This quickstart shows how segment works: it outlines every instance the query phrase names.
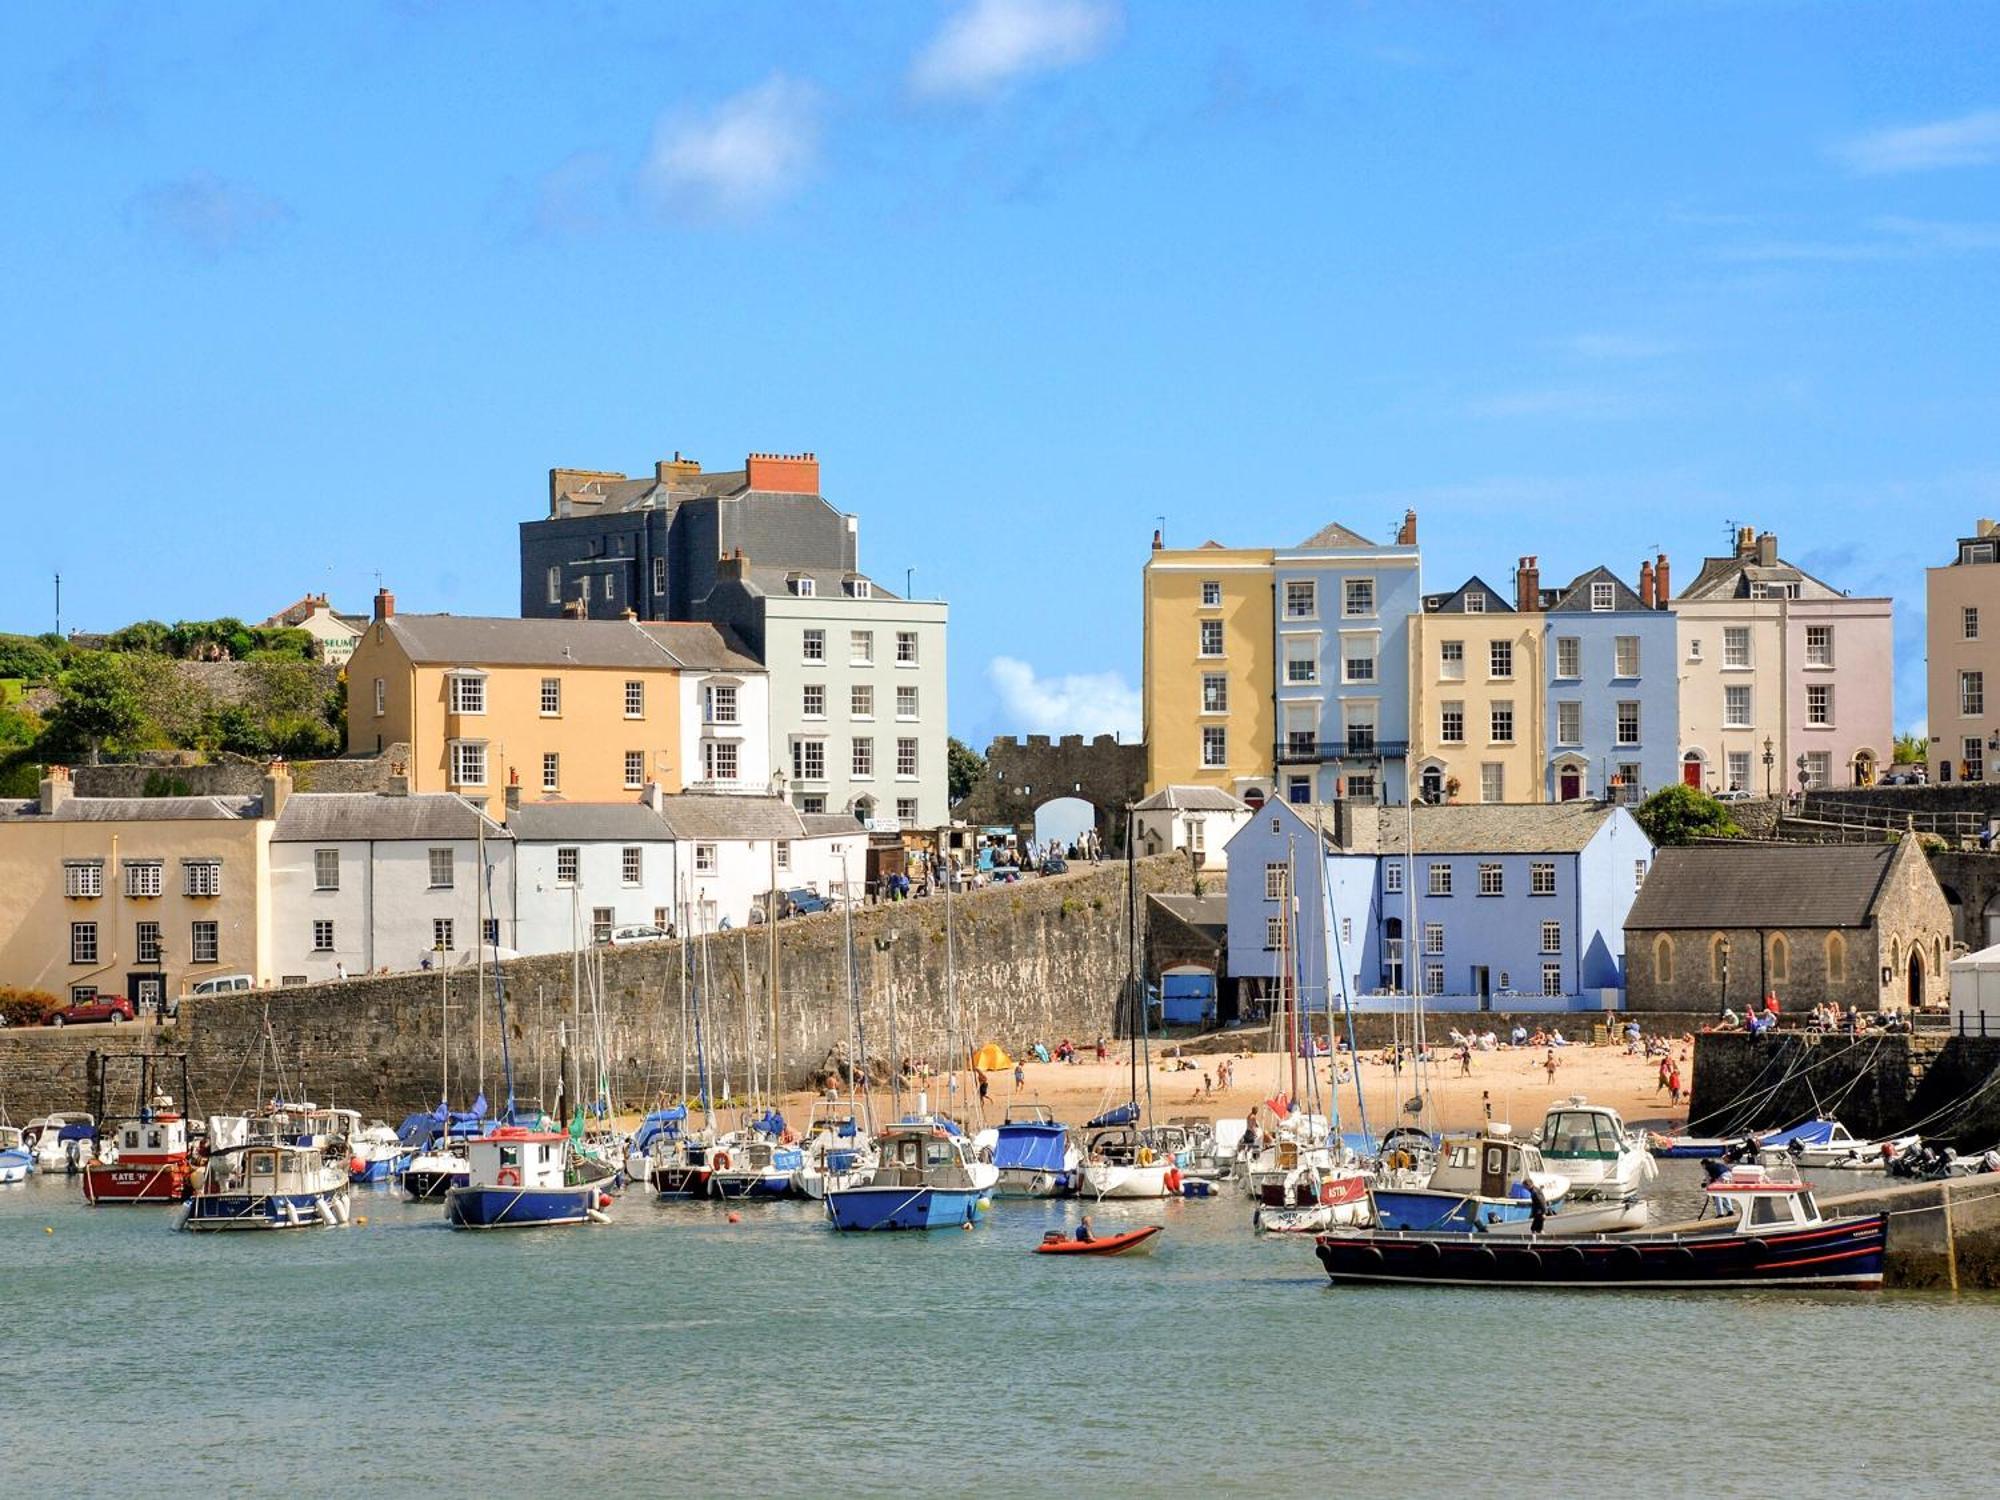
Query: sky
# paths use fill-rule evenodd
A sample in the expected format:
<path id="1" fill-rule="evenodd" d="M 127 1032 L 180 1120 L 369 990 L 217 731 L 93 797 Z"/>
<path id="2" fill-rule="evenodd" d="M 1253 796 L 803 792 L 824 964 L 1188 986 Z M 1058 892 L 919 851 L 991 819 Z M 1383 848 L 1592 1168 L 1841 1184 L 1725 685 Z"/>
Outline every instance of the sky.
<path id="1" fill-rule="evenodd" d="M 1778 532 L 1784 555 L 1843 589 L 1897 599 L 1897 726 L 1923 724 L 1923 573 L 2000 503 L 2000 90 L 1991 6 L 1947 3 L 1123 4 L 1116 0 L 906 0 L 893 4 L 207 4 L 0 7 L 10 86 L 0 94 L 0 463 L 7 475 L 0 630 L 49 630 L 60 571 L 65 628 L 272 612 L 311 589 L 362 611 L 380 578 L 406 610 L 512 614 L 518 603 L 516 523 L 544 513 L 550 466 L 639 471 L 677 450 L 727 469 L 749 451 L 816 451 L 829 499 L 861 517 L 862 565 L 891 588 L 952 601 L 951 723 L 956 734 L 1138 731 L 1139 583 L 1150 540 L 1287 546 L 1333 519 L 1382 539 L 1416 508 L 1428 587 L 1505 579 L 1526 552 L 1553 583 L 1603 561 L 1629 577 L 1659 547 L 1684 581 L 1743 523 Z"/>

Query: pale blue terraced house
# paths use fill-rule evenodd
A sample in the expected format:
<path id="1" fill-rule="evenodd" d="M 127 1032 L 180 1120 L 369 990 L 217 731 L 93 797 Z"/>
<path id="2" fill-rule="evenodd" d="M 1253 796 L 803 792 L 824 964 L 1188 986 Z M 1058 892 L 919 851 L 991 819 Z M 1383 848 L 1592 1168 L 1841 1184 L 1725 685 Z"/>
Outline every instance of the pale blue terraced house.
<path id="1" fill-rule="evenodd" d="M 1603 801 L 1551 804 L 1456 804 L 1408 808 L 1267 804 L 1231 840 L 1228 851 L 1228 968 L 1238 1014 L 1271 1004 L 1289 961 L 1305 1007 L 1385 1011 L 1408 1005 L 1411 987 L 1421 988 L 1427 1009 L 1442 1012 L 1550 1012 L 1619 1010 L 1625 993 L 1624 922 L 1654 858 L 1652 845 L 1626 808 Z"/>
<path id="2" fill-rule="evenodd" d="M 1329 524 L 1294 548 L 1277 550 L 1274 559 L 1276 744 L 1273 764 L 1280 796 L 1295 805 L 1317 802 L 1400 803 L 1407 798 L 1406 759 L 1409 742 L 1409 641 L 1411 617 L 1421 609 L 1421 569 L 1414 513 L 1408 513 L 1394 543 L 1378 544 L 1339 524 Z"/>
<path id="3" fill-rule="evenodd" d="M 1632 804 L 1679 779 L 1679 687 L 1676 618 L 1667 600 L 1653 598 L 1652 564 L 1645 565 L 1637 593 L 1604 566 L 1587 570 L 1564 588 L 1541 590 L 1545 637 L 1544 796 L 1553 802 L 1615 798 Z"/>

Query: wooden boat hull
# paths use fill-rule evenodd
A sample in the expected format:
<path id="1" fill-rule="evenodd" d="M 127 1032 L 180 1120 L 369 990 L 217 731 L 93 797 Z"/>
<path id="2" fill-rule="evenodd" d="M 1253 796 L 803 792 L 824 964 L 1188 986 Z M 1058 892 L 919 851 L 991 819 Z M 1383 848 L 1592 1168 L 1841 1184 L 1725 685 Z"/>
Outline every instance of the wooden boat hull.
<path id="1" fill-rule="evenodd" d="M 83 1170 L 85 1200 L 93 1204 L 150 1204 L 179 1202 L 189 1194 L 190 1170 L 185 1159 L 154 1164 L 127 1161 L 115 1163 L 93 1162 Z"/>
<path id="2" fill-rule="evenodd" d="M 1109 1256 L 1151 1254 L 1156 1239 L 1164 1225 L 1147 1225 L 1121 1234 L 1101 1236 L 1089 1241 L 1078 1241 L 1073 1238 L 1045 1241 L 1033 1247 L 1034 1253 L 1046 1255 L 1093 1256 Z"/>
<path id="3" fill-rule="evenodd" d="M 1401 1284 L 1621 1290 L 1762 1288 L 1863 1289 L 1880 1287 L 1887 1231 L 1886 1216 L 1873 1215 L 1757 1234 L 1736 1232 L 1580 1240 L 1546 1236 L 1496 1241 L 1481 1235 L 1357 1232 L 1321 1235 L 1315 1251 L 1335 1284 Z"/>
<path id="4" fill-rule="evenodd" d="M 975 1222 L 981 1214 L 979 1193 L 975 1190 L 926 1187 L 910 1188 L 865 1186 L 830 1192 L 824 1200 L 834 1228 L 844 1231 L 920 1230 L 958 1228 Z"/>
<path id="5" fill-rule="evenodd" d="M 570 1225 L 587 1221 L 602 1185 L 595 1183 L 543 1188 L 498 1187 L 465 1185 L 449 1187 L 445 1195 L 446 1221 L 453 1229 L 490 1229 Z"/>

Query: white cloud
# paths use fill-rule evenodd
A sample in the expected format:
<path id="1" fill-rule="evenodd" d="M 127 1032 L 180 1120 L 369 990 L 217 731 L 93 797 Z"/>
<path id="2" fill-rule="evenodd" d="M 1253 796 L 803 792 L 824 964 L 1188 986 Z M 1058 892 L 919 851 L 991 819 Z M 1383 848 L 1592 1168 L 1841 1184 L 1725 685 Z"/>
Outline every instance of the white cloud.
<path id="1" fill-rule="evenodd" d="M 1884 130 L 1853 138 L 1837 148 L 1836 154 L 1853 171 L 1865 174 L 1889 174 L 2000 162 L 2000 110 L 1983 110 L 1946 120 Z"/>
<path id="2" fill-rule="evenodd" d="M 980 97 L 992 94 L 1021 76 L 1073 66 L 1091 59 L 1108 46 L 1122 25 L 1122 9 L 1116 0 L 967 0 L 912 62 L 911 86 L 918 94 L 934 97 Z"/>
<path id="3" fill-rule="evenodd" d="M 760 84 L 733 96 L 705 114 L 677 113 L 660 119 L 640 177 L 655 201 L 670 211 L 726 215 L 748 214 L 771 204 L 799 186 L 817 160 L 820 131 L 819 93 L 809 85 L 776 72 Z"/>
<path id="4" fill-rule="evenodd" d="M 290 207 L 279 199 L 200 170 L 170 182 L 156 184 L 136 194 L 129 204 L 132 219 L 145 231 L 180 240 L 186 248 L 204 259 L 213 260 L 235 250 L 247 248 L 266 234 L 287 225 L 294 216 Z"/>
<path id="5" fill-rule="evenodd" d="M 1000 700 L 1009 732 L 1059 735 L 1115 733 L 1126 739 L 1137 739 L 1141 732 L 1140 693 L 1116 672 L 1041 677 L 1030 663 L 1000 655 L 988 664 L 988 676 Z"/>

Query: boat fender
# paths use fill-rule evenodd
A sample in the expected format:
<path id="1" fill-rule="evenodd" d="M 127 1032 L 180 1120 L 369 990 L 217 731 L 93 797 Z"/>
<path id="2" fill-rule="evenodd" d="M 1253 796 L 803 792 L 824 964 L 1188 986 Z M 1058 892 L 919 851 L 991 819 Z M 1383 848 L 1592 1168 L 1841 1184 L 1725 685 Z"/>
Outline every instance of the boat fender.
<path id="1" fill-rule="evenodd" d="M 1182 1178 L 1178 1166 L 1170 1166 L 1165 1176 L 1164 1185 L 1168 1193 L 1176 1194 L 1181 1190 Z"/>
<path id="2" fill-rule="evenodd" d="M 334 1227 L 336 1222 L 330 1204 L 325 1197 L 315 1198 L 315 1206 L 317 1217 L 317 1221 L 321 1227 Z"/>
<path id="3" fill-rule="evenodd" d="M 1151 1147 L 1141 1147 L 1138 1156 L 1139 1165 L 1148 1166 L 1153 1164 L 1155 1156 Z"/>
<path id="4" fill-rule="evenodd" d="M 297 1226 L 301 1221 L 297 1205 L 293 1202 L 286 1200 L 281 1205 L 281 1212 L 290 1226 Z"/>
<path id="5" fill-rule="evenodd" d="M 351 1158 L 348 1164 L 350 1175 L 357 1177 L 364 1176 L 368 1170 L 368 1163 L 358 1155 Z"/>
<path id="6" fill-rule="evenodd" d="M 607 1224 L 611 1222 L 609 1215 L 598 1209 L 586 1209 L 586 1217 L 590 1222 L 598 1224 Z"/>
<path id="7" fill-rule="evenodd" d="M 709 1159 L 708 1167 L 711 1172 L 728 1170 L 732 1164 L 732 1160 L 728 1151 L 715 1151 Z"/>
<path id="8" fill-rule="evenodd" d="M 780 1138 L 781 1144 L 789 1146 L 796 1143 L 797 1137 L 791 1129 L 787 1128 L 782 1134 Z"/>
<path id="9" fill-rule="evenodd" d="M 1761 1238 L 1750 1238 L 1744 1242 L 1744 1248 L 1754 1255 L 1761 1256 L 1768 1252 L 1769 1246 L 1767 1241 Z"/>
<path id="10" fill-rule="evenodd" d="M 348 1199 L 343 1195 L 339 1195 L 330 1200 L 335 1218 L 342 1224 L 349 1223 L 351 1216 L 351 1206 Z"/>
<path id="11" fill-rule="evenodd" d="M 519 1170 L 512 1167 L 502 1167 L 496 1175 L 496 1183 L 500 1186 L 519 1186 L 521 1181 Z"/>
<path id="12" fill-rule="evenodd" d="M 191 1220 L 195 1206 L 193 1201 L 189 1200 L 182 1209 L 177 1225 L 177 1229 L 186 1230 Z"/>
<path id="13" fill-rule="evenodd" d="M 607 1193 L 601 1193 L 597 1195 L 597 1207 L 601 1209 L 608 1209 L 611 1205 L 613 1200 L 611 1195 Z"/>
<path id="14" fill-rule="evenodd" d="M 1361 1257 L 1367 1264 L 1379 1266 L 1385 1261 L 1384 1252 L 1378 1247 L 1372 1245 L 1361 1248 Z"/>

